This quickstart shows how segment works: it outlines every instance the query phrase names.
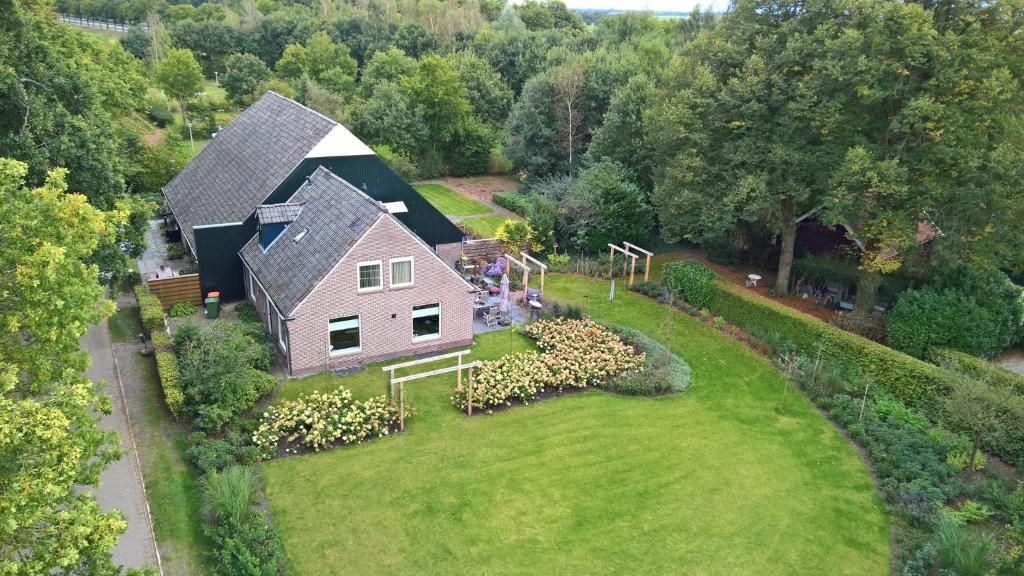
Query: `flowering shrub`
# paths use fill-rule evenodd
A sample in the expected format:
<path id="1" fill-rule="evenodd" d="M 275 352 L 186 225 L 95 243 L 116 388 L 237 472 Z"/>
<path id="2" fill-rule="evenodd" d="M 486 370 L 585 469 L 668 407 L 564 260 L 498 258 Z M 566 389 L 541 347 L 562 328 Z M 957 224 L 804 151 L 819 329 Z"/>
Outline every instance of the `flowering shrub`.
<path id="1" fill-rule="evenodd" d="M 331 447 L 337 441 L 345 444 L 358 443 L 371 438 L 389 434 L 391 427 L 397 423 L 399 414 L 397 406 L 388 402 L 384 395 L 374 397 L 364 402 L 353 400 L 350 390 L 340 387 L 333 392 L 323 393 L 316 391 L 308 395 L 304 394 L 294 401 L 286 401 L 265 411 L 260 423 L 253 435 L 253 443 L 259 448 L 261 459 L 269 459 L 275 456 L 283 439 L 286 452 L 295 452 L 298 448 L 291 445 L 295 443 L 317 451 Z M 407 407 L 406 418 L 412 414 Z"/>
<path id="2" fill-rule="evenodd" d="M 507 262 L 504 256 L 499 256 L 495 262 L 488 265 L 485 274 L 490 277 L 500 277 L 505 271 L 507 266 Z"/>
<path id="3" fill-rule="evenodd" d="M 582 319 L 557 318 L 553 320 L 542 320 L 523 327 L 523 333 L 536 341 L 542 353 L 528 352 L 510 354 L 498 360 L 484 362 L 473 384 L 472 394 L 474 407 L 486 407 L 511 404 L 512 400 L 519 400 L 525 403 L 545 392 L 600 385 L 612 377 L 643 366 L 645 358 L 617 336 L 592 320 Z M 461 409 L 468 408 L 469 388 L 467 384 L 457 389 L 451 399 L 453 405 Z"/>

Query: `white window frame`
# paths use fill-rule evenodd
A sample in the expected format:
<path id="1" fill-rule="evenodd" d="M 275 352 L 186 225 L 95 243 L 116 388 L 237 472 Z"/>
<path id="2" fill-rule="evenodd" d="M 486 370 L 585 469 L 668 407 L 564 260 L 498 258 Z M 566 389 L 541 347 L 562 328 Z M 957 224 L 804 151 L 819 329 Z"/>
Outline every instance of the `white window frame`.
<path id="1" fill-rule="evenodd" d="M 359 353 L 362 352 L 362 340 L 361 319 L 361 315 L 354 315 L 357 329 L 358 327 L 359 343 L 357 347 L 338 350 L 332 350 L 330 339 L 331 327 L 331 320 L 328 318 L 328 337 L 327 348 L 330 356 L 341 356 Z"/>
<path id="2" fill-rule="evenodd" d="M 288 352 L 288 344 L 285 339 L 286 324 L 283 315 L 281 315 L 279 311 L 277 311 L 278 323 L 278 341 L 279 345 L 284 352 Z M 275 308 L 276 311 L 276 305 Z"/>
<path id="3" fill-rule="evenodd" d="M 266 303 L 266 311 L 267 327 L 270 332 L 273 333 L 273 323 L 271 313 L 271 308 L 272 304 L 268 294 L 264 288 L 263 293 Z"/>
<path id="4" fill-rule="evenodd" d="M 383 279 L 383 260 L 376 260 L 374 261 L 370 261 L 358 262 L 356 268 L 356 277 L 357 293 L 368 293 L 382 291 L 384 286 Z M 379 272 L 378 278 L 379 282 L 377 286 L 365 288 L 361 288 L 361 268 L 374 265 L 378 266 Z"/>
<path id="5" fill-rule="evenodd" d="M 415 284 L 415 270 L 414 257 L 407 257 L 393 258 L 389 260 L 389 280 L 391 288 L 402 288 L 412 286 Z M 410 281 L 406 283 L 395 283 L 394 280 L 393 267 L 395 263 L 400 263 L 402 262 L 408 262 L 410 266 Z"/>
<path id="6" fill-rule="evenodd" d="M 418 317 L 416 309 L 411 311 L 410 324 L 410 329 L 413 343 L 420 343 L 440 339 L 442 331 L 442 321 L 441 306 L 439 302 L 433 305 L 437 308 L 438 330 L 436 334 L 417 336 L 415 335 L 414 320 L 419 317 L 429 315 L 427 314 L 421 314 Z M 422 311 L 423 312 L 427 312 L 427 310 Z"/>

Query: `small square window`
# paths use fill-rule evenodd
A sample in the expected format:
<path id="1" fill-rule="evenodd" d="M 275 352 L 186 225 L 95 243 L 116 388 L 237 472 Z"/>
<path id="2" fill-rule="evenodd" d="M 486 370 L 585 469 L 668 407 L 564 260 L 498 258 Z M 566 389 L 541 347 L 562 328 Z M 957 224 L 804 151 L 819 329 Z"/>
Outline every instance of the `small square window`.
<path id="1" fill-rule="evenodd" d="M 439 304 L 428 304 L 430 305 L 414 306 L 412 312 L 413 343 L 414 342 L 436 339 L 440 337 L 440 309 Z"/>
<path id="2" fill-rule="evenodd" d="M 361 291 L 374 290 L 382 287 L 381 272 L 381 261 L 362 263 L 358 264 L 358 289 Z"/>
<path id="3" fill-rule="evenodd" d="M 413 284 L 413 258 L 398 258 L 390 260 L 390 268 L 391 274 L 390 283 L 392 287 L 398 287 L 409 286 Z"/>
<path id="4" fill-rule="evenodd" d="M 349 316 L 330 320 L 329 325 L 330 353 L 336 354 L 356 352 L 361 349 L 360 334 L 360 320 L 358 316 Z"/>

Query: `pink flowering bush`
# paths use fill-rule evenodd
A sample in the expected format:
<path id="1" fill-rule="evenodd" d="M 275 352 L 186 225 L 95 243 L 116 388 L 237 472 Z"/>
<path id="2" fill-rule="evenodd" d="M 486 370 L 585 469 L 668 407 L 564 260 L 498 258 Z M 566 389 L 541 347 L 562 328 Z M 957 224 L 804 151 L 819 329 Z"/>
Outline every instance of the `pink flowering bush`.
<path id="1" fill-rule="evenodd" d="M 639 369 L 644 365 L 645 355 L 624 342 L 616 335 L 592 320 L 559 318 L 552 320 L 542 320 L 523 327 L 523 334 L 535 340 L 542 353 L 526 352 L 510 354 L 498 360 L 484 362 L 474 380 L 472 393 L 473 407 L 484 408 L 511 404 L 514 399 L 526 403 L 544 392 L 599 386 L 608 379 L 628 371 Z M 463 410 L 468 408 L 469 388 L 468 383 L 457 389 L 451 399 L 453 405 Z"/>
<path id="2" fill-rule="evenodd" d="M 298 452 L 301 447 L 310 448 L 316 451 L 328 448 L 339 442 L 344 444 L 359 443 L 365 440 L 387 435 L 398 420 L 398 407 L 388 402 L 385 396 L 376 396 L 364 402 L 353 400 L 350 390 L 340 387 L 333 392 L 304 394 L 294 401 L 286 401 L 271 407 L 264 413 L 260 423 L 253 435 L 253 444 L 259 448 L 261 460 L 275 457 L 283 441 L 285 452 Z M 411 415 L 411 410 L 407 410 L 407 417 Z"/>

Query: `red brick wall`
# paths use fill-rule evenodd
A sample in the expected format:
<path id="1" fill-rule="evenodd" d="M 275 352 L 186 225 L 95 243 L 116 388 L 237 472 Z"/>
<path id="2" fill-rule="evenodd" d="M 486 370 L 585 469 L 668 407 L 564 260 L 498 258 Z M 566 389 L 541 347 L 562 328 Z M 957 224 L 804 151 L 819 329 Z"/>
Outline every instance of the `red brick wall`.
<path id="1" fill-rule="evenodd" d="M 390 215 L 384 215 L 364 236 L 351 251 L 296 309 L 287 325 L 289 338 L 292 375 L 298 376 L 333 369 L 352 367 L 388 358 L 418 354 L 470 344 L 473 337 L 473 297 L 466 283 Z M 329 319 L 360 315 L 361 352 L 344 355 L 329 354 Z M 412 306 L 437 303 L 441 307 L 440 339 L 416 343 L 412 342 Z M 382 260 L 382 290 L 368 293 L 357 293 L 357 262 Z M 390 258 L 413 257 L 413 286 L 394 289 L 390 287 Z M 262 295 L 257 291 L 257 306 Z"/>

